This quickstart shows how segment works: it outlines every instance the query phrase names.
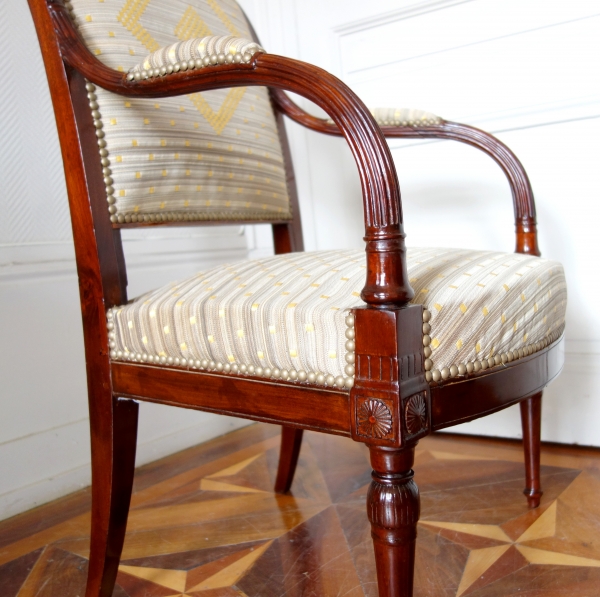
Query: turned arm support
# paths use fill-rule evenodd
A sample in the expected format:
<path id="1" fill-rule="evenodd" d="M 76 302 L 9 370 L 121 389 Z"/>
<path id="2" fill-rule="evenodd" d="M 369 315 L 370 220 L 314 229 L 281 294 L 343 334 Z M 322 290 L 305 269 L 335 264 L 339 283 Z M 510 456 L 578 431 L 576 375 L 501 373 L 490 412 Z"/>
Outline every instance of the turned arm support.
<path id="1" fill-rule="evenodd" d="M 470 126 L 440 119 L 434 124 L 400 126 L 380 124 L 384 136 L 391 138 L 437 138 L 454 140 L 468 144 L 485 152 L 500 166 L 508 179 L 513 200 L 516 234 L 516 252 L 536 255 L 540 255 L 537 240 L 536 213 L 533 193 L 529 179 L 522 164 L 510 149 L 491 134 Z M 297 105 L 281 89 L 273 89 L 272 95 L 279 110 L 294 121 L 312 130 L 339 137 L 342 133 L 334 122 L 310 115 Z"/>
<path id="2" fill-rule="evenodd" d="M 99 61 L 86 47 L 73 25 L 65 8 L 55 0 L 47 0 L 48 9 L 57 35 L 60 52 L 65 63 L 82 74 L 89 81 L 105 89 L 125 96 L 151 98 L 171 96 L 237 86 L 264 86 L 292 91 L 309 99 L 318 105 L 331 117 L 337 129 L 346 139 L 357 163 L 361 181 L 364 211 L 367 260 L 367 279 L 361 295 L 365 302 L 376 307 L 405 305 L 415 295 L 408 281 L 399 186 L 393 159 L 385 139 L 370 112 L 357 96 L 340 80 L 320 68 L 296 60 L 264 53 L 256 53 L 249 62 L 228 64 L 169 74 L 165 76 L 139 80 L 128 80 L 127 75 L 111 69 Z"/>

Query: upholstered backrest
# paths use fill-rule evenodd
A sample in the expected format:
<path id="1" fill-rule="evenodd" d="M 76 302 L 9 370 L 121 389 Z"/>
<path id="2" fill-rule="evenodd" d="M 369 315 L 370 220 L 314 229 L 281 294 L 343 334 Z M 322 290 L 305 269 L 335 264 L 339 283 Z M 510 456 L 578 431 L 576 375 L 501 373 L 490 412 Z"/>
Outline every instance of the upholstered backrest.
<path id="1" fill-rule="evenodd" d="M 108 207 L 113 223 L 206 220 L 285 220 L 291 217 L 282 152 L 274 116 L 266 89 L 257 87 L 224 89 L 155 100 L 125 98 L 97 87 L 90 95 L 104 169 Z M 72 0 L 66 3 L 85 42 L 93 53 L 109 67 L 126 72 L 153 51 L 181 40 L 212 35 L 231 35 L 251 39 L 248 23 L 235 0 Z"/>

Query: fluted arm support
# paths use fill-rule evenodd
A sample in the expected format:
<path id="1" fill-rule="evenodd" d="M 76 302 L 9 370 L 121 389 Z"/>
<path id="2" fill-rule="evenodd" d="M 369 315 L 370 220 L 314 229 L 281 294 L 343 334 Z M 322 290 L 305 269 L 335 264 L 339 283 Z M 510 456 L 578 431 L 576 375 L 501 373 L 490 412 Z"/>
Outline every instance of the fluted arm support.
<path id="1" fill-rule="evenodd" d="M 113 70 L 101 63 L 86 47 L 72 23 L 65 8 L 54 0 L 46 0 L 57 35 L 63 60 L 94 84 L 121 95 L 150 98 L 164 97 L 236 86 L 264 86 L 292 91 L 309 99 L 321 107 L 333 120 L 337 131 L 346 138 L 358 166 L 363 197 L 367 259 L 367 279 L 361 295 L 364 301 L 375 307 L 405 305 L 415 294 L 408 283 L 400 193 L 396 171 L 390 151 L 381 130 L 364 104 L 343 82 L 320 68 L 284 57 L 256 52 L 249 62 L 219 65 L 169 74 L 165 76 L 132 81 L 124 74 Z"/>
<path id="2" fill-rule="evenodd" d="M 440 121 L 423 124 L 412 124 L 405 126 L 380 124 L 383 134 L 389 138 L 438 138 L 455 140 L 475 147 L 487 153 L 502 169 L 508 179 L 513 199 L 516 234 L 516 252 L 536 255 L 540 255 L 537 241 L 536 212 L 533 193 L 529 179 L 523 165 L 509 148 L 491 134 L 470 126 L 438 119 Z M 308 128 L 329 135 L 340 136 L 340 131 L 334 122 L 312 116 L 297 105 L 282 90 L 274 90 L 273 95 L 278 108 L 291 119 Z"/>

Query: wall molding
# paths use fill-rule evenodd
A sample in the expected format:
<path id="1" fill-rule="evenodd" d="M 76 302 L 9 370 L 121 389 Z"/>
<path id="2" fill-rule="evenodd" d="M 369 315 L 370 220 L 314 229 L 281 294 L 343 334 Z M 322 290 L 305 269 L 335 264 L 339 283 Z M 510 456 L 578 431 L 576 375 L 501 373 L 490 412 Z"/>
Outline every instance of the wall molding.
<path id="1" fill-rule="evenodd" d="M 371 16 L 333 27 L 331 31 L 339 37 L 355 34 L 365 30 L 374 28 L 394 22 L 411 18 L 424 14 L 441 10 L 457 5 L 475 1 L 476 0 L 426 0 L 393 11 L 389 11 L 375 16 Z"/>
<path id="2" fill-rule="evenodd" d="M 152 231 L 142 231 L 146 234 L 138 234 L 123 241 L 127 264 L 132 270 L 195 263 L 199 268 L 226 261 L 245 259 L 249 253 L 245 227 L 214 227 L 186 234 L 179 230 L 180 236 L 165 236 Z M 75 256 L 72 241 L 44 242 L 0 245 L 0 284 L 21 281 L 34 281 L 41 278 L 71 276 L 76 274 Z"/>
<path id="3" fill-rule="evenodd" d="M 585 54 L 575 52 L 571 67 L 568 59 L 562 59 L 578 39 L 588 39 L 598 24 L 600 17 L 598 10 L 582 1 L 575 0 L 570 8 L 562 6 L 546 11 L 537 19 L 530 3 L 523 7 L 523 21 L 496 19 L 497 23 L 471 28 L 466 25 L 470 13 L 476 19 L 483 19 L 484 10 L 482 0 L 427 0 L 388 12 L 343 24 L 332 24 L 329 29 L 338 75 L 361 95 L 374 96 L 374 90 L 389 88 L 389 80 L 405 80 L 413 84 L 417 73 L 443 77 L 449 65 L 458 85 L 466 86 L 467 102 L 459 102 L 451 80 L 445 80 L 438 92 L 447 88 L 449 99 L 441 102 L 451 114 L 428 105 L 406 106 L 430 109 L 442 117 L 480 127 L 495 133 L 566 123 L 600 117 L 600 93 L 591 86 L 576 83 L 584 71 L 592 69 L 593 61 L 581 60 Z M 479 98 L 476 73 L 483 73 L 489 61 L 491 72 L 497 73 L 499 88 L 519 88 L 519 77 L 527 76 L 533 82 L 539 76 L 540 92 L 513 93 L 505 104 L 467 101 L 470 84 Z M 423 41 L 413 34 L 409 37 L 416 45 L 398 43 L 398 54 L 379 51 L 378 40 L 380 36 L 412 32 L 405 25 L 378 31 L 382 27 L 426 14 L 469 4 L 463 8 L 449 12 L 447 29 L 437 16 L 430 31 L 425 28 Z M 489 2 L 490 18 L 501 15 L 503 10 L 502 0 Z M 563 46 L 566 51 L 552 54 L 552 60 L 541 57 L 540 51 Z M 556 95 L 548 91 L 551 74 L 557 77 L 557 85 L 562 91 Z M 406 102 L 399 99 L 397 105 L 392 102 L 388 100 L 376 105 L 371 101 L 368 106 L 403 107 Z M 569 85 L 560 87 L 560 82 L 567 72 L 576 74 Z M 365 47 L 365 52 L 357 53 L 353 37 Z M 473 79 L 463 65 L 474 63 Z M 493 81 L 483 76 L 485 85 L 493 87 Z M 407 145 L 395 140 L 391 145 L 395 148 Z M 512 11 L 519 0 L 511 0 L 508 6 Z M 527 71 L 519 70 L 521 63 L 527 64 Z M 419 26 L 425 26 L 430 21 L 422 20 Z M 480 110 L 486 106 L 493 109 Z"/>

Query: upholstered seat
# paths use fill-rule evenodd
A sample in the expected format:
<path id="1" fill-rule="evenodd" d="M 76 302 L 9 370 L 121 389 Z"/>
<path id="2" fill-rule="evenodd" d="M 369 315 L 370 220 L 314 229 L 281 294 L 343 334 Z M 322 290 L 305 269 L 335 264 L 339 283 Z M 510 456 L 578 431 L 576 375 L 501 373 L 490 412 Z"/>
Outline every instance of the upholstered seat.
<path id="1" fill-rule="evenodd" d="M 333 386 L 352 388 L 354 371 L 354 332 L 348 310 L 365 305 L 359 296 L 365 279 L 365 254 L 359 250 L 288 254 L 216 267 L 186 280 L 163 287 L 108 312 L 112 359 L 248 375 Z M 426 307 L 423 337 L 427 381 L 435 382 L 467 374 L 474 374 L 536 352 L 558 338 L 563 329 L 566 304 L 566 284 L 561 264 L 529 255 L 450 249 L 415 248 L 408 251 L 408 272 L 416 295 L 412 302 Z"/>

